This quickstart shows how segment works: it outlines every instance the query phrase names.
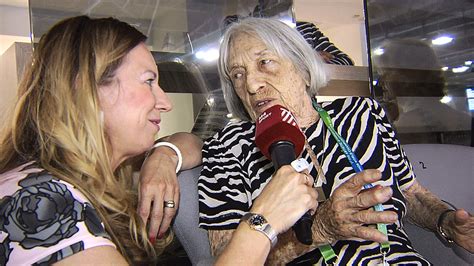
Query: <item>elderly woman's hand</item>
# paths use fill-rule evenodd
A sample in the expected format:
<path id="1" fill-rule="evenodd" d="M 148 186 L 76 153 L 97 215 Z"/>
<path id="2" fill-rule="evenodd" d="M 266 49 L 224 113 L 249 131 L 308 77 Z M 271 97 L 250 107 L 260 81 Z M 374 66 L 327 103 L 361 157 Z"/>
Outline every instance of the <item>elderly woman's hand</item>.
<path id="1" fill-rule="evenodd" d="M 148 224 L 149 230 L 149 238 L 153 243 L 156 237 L 161 238 L 168 229 L 179 205 L 179 186 L 176 172 L 175 171 L 177 163 L 177 157 L 173 150 L 166 147 L 158 147 L 148 157 L 145 161 L 140 171 L 139 188 L 139 197 L 138 212 L 143 221 Z M 164 207 L 164 201 L 174 201 L 174 207 Z"/>
<path id="2" fill-rule="evenodd" d="M 313 214 L 317 207 L 317 191 L 312 187 L 313 183 L 313 178 L 304 173 L 297 173 L 291 166 L 287 165 L 281 167 L 265 187 L 262 192 L 254 202 L 252 206 L 251 212 L 257 213 L 264 216 L 275 231 L 279 234 L 285 232 L 305 213 L 310 210 Z"/>
<path id="3" fill-rule="evenodd" d="M 460 246 L 472 253 L 474 253 L 474 217 L 466 211 L 462 209 L 457 210 L 457 211 L 449 213 L 445 219 L 442 226 L 447 232 L 448 236 L 456 242 Z"/>
<path id="4" fill-rule="evenodd" d="M 336 240 L 342 240 L 356 237 L 357 238 L 379 242 L 387 241 L 387 237 L 375 228 L 367 227 L 367 224 L 385 223 L 386 224 L 397 222 L 397 213 L 390 211 L 375 212 L 371 207 L 379 203 L 383 203 L 390 199 L 392 195 L 392 191 L 390 187 L 386 187 L 376 186 L 371 189 L 363 190 L 363 185 L 377 181 L 381 178 L 381 173 L 376 170 L 366 170 L 355 175 L 336 189 L 330 198 L 317 209 L 313 226 L 319 232 L 323 242 L 332 242 Z"/>

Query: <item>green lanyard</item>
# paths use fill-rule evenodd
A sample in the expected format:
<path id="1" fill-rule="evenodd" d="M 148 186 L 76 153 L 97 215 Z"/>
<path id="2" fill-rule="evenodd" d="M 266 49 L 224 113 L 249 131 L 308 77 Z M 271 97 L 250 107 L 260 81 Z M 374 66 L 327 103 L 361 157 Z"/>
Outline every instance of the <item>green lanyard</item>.
<path id="1" fill-rule="evenodd" d="M 321 118 L 333 137 L 335 138 L 339 146 L 346 156 L 351 164 L 356 173 L 363 171 L 363 168 L 359 161 L 352 150 L 347 143 L 338 133 L 334 128 L 332 121 L 327 112 L 313 99 L 312 103 L 314 108 L 319 114 Z M 337 256 L 332 248 L 329 244 L 327 244 L 319 247 L 321 253 L 324 259 L 327 264 L 334 263 L 330 261 L 337 259 Z M 381 243 L 380 249 L 383 256 L 387 253 L 390 247 L 388 240 L 387 242 Z M 377 229 L 383 234 L 387 235 L 387 228 L 385 224 L 377 223 Z M 383 206 L 380 204 L 378 204 L 373 207 L 375 211 L 383 211 Z M 365 184 L 364 189 L 372 188 L 374 186 L 371 184 Z"/>

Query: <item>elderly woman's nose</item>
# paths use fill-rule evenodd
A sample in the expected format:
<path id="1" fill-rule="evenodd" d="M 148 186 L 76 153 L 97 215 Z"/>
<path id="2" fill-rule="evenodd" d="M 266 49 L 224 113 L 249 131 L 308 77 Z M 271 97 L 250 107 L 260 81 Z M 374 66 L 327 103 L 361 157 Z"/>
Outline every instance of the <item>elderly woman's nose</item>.
<path id="1" fill-rule="evenodd" d="M 250 94 L 254 94 L 258 92 L 258 90 L 264 87 L 265 86 L 265 82 L 260 76 L 256 75 L 248 75 L 247 78 L 247 90 Z"/>

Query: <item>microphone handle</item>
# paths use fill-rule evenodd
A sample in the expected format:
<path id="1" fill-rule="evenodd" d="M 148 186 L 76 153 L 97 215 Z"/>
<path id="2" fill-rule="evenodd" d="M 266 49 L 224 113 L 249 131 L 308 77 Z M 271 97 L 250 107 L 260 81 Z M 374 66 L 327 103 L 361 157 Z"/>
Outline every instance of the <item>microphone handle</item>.
<path id="1" fill-rule="evenodd" d="M 292 142 L 286 141 L 279 141 L 272 144 L 269 149 L 273 164 L 276 171 L 282 166 L 291 164 L 292 161 L 296 159 L 294 151 L 294 146 Z M 303 244 L 307 245 L 311 245 L 313 241 L 312 236 L 312 231 L 311 229 L 313 221 L 309 211 L 303 215 L 292 227 L 295 233 L 298 240 Z"/>

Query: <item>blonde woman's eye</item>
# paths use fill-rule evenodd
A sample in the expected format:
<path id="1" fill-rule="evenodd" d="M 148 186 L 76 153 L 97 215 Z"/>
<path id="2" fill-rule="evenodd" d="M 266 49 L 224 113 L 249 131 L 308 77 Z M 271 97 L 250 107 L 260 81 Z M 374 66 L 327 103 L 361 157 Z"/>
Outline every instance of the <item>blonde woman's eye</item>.
<path id="1" fill-rule="evenodd" d="M 148 79 L 144 82 L 151 87 L 152 87 L 155 80 L 156 79 Z"/>

